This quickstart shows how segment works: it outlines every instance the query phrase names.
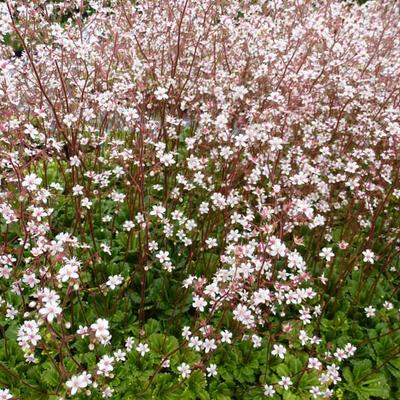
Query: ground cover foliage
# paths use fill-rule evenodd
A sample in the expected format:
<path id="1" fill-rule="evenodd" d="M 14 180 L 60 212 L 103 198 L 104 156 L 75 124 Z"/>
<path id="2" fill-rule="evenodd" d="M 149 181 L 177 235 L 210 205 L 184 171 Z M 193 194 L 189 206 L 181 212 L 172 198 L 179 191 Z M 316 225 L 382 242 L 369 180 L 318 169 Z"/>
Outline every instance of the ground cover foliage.
<path id="1" fill-rule="evenodd" d="M 369 1 L 362 5 L 343 1 L 211 1 L 173 0 L 60 2 L 16 0 L 0 3 L 0 333 L 0 399 L 253 399 L 400 399 L 399 249 L 400 43 L 400 5 L 395 1 Z"/>

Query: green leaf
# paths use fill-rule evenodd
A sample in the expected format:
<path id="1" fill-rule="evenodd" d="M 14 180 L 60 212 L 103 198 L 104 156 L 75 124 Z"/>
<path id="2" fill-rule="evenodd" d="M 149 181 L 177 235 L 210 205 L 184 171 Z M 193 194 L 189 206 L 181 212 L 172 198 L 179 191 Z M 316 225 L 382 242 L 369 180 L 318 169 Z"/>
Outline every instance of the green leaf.
<path id="1" fill-rule="evenodd" d="M 364 360 L 357 361 L 353 362 L 353 372 L 354 380 L 358 380 L 362 378 L 364 376 L 368 374 L 372 371 L 372 362 L 369 360 L 364 359 Z"/>
<path id="2" fill-rule="evenodd" d="M 160 331 L 160 327 L 159 322 L 153 319 L 151 319 L 146 323 L 145 328 L 146 336 L 150 336 L 152 334 Z"/>
<path id="3" fill-rule="evenodd" d="M 302 398 L 294 394 L 293 392 L 289 391 L 285 391 L 283 394 L 283 399 L 286 400 L 302 400 Z"/>
<path id="4" fill-rule="evenodd" d="M 387 383 L 385 375 L 381 373 L 366 373 L 371 370 L 371 362 L 368 360 L 363 360 L 355 363 L 352 373 L 349 368 L 344 368 L 343 375 L 347 383 L 343 386 L 349 391 L 356 394 L 358 400 L 367 400 L 373 397 L 377 397 L 381 399 L 387 399 L 390 395 L 390 388 Z"/>
<path id="5" fill-rule="evenodd" d="M 6 331 L 5 335 L 7 339 L 12 340 L 16 340 L 17 336 L 18 329 L 18 325 L 16 323 L 12 323 L 8 328 Z"/>
<path id="6" fill-rule="evenodd" d="M 45 365 L 45 369 L 41 374 L 41 380 L 46 386 L 51 388 L 55 387 L 59 384 L 60 380 L 58 372 L 55 368 L 51 363 L 46 363 Z"/>
<path id="7" fill-rule="evenodd" d="M 281 363 L 276 367 L 276 371 L 279 376 L 288 376 L 290 375 L 289 368 L 287 364 Z"/>
<path id="8" fill-rule="evenodd" d="M 291 375 L 293 375 L 297 374 L 301 370 L 303 366 L 301 361 L 298 357 L 292 356 L 287 356 L 288 360 L 289 367 Z"/>
<path id="9" fill-rule="evenodd" d="M 396 378 L 400 378 L 400 358 L 399 358 L 392 359 L 392 360 L 386 364 L 386 367 L 391 374 Z"/>

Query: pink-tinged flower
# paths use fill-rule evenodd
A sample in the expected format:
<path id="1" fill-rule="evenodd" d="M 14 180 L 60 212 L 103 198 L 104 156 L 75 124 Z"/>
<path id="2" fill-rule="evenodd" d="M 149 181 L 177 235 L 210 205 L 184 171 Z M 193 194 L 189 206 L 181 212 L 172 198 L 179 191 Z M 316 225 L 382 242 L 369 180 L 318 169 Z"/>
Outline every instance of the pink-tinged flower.
<path id="1" fill-rule="evenodd" d="M 154 93 L 155 96 L 158 101 L 159 99 L 159 101 L 168 99 L 168 90 L 166 88 L 162 87 L 158 87 Z"/>
<path id="2" fill-rule="evenodd" d="M 109 277 L 106 283 L 107 286 L 112 290 L 116 289 L 116 287 L 121 285 L 123 281 L 123 277 L 120 275 L 114 275 Z"/>
<path id="3" fill-rule="evenodd" d="M 125 361 L 126 359 L 126 352 L 125 352 L 120 349 L 114 352 L 114 356 L 116 361 Z"/>
<path id="4" fill-rule="evenodd" d="M 293 383 L 290 377 L 282 376 L 280 380 L 279 379 L 278 384 L 284 388 L 286 391 Z"/>
<path id="5" fill-rule="evenodd" d="M 78 279 L 79 278 L 78 271 L 78 265 L 73 263 L 66 263 L 60 270 L 58 274 L 58 277 L 59 281 L 63 282 L 67 282 L 74 279 Z"/>
<path id="6" fill-rule="evenodd" d="M 9 400 L 13 398 L 12 394 L 10 393 L 9 389 L 0 389 L 0 400 Z"/>
<path id="7" fill-rule="evenodd" d="M 190 376 L 191 372 L 190 366 L 186 363 L 182 362 L 177 368 L 181 375 L 184 379 Z"/>
<path id="8" fill-rule="evenodd" d="M 285 347 L 282 345 L 280 345 L 274 344 L 273 349 L 271 352 L 271 354 L 278 357 L 282 359 L 284 359 L 285 355 L 287 351 Z"/>
<path id="9" fill-rule="evenodd" d="M 319 387 L 315 386 L 313 386 L 309 391 L 313 398 L 319 398 L 322 394 L 321 389 Z"/>
<path id="10" fill-rule="evenodd" d="M 35 174 L 33 173 L 26 176 L 25 177 L 22 183 L 22 186 L 26 188 L 29 191 L 36 191 L 41 183 L 42 181 L 42 179 Z"/>
<path id="11" fill-rule="evenodd" d="M 57 316 L 61 314 L 62 310 L 57 303 L 47 302 L 40 310 L 39 308 L 39 313 L 45 317 L 47 317 L 46 318 L 48 322 L 52 322 Z"/>
<path id="12" fill-rule="evenodd" d="M 279 239 L 275 237 L 274 237 L 270 239 L 269 246 L 269 254 L 272 256 L 278 256 L 282 257 L 285 256 L 287 250 L 285 244 Z"/>
<path id="13" fill-rule="evenodd" d="M 111 372 L 112 372 L 114 368 L 113 363 L 114 365 L 114 357 L 106 355 L 104 355 L 100 360 L 97 365 L 97 373 L 100 375 L 109 376 Z"/>
<path id="14" fill-rule="evenodd" d="M 217 368 L 216 364 L 211 363 L 206 369 L 207 373 L 208 378 L 209 377 L 218 375 Z"/>
<path id="15" fill-rule="evenodd" d="M 182 337 L 187 340 L 189 340 L 189 339 L 191 335 L 190 327 L 186 326 L 184 328 L 183 326 L 182 333 Z"/>
<path id="16" fill-rule="evenodd" d="M 28 350 L 32 347 L 33 349 L 37 345 L 39 340 L 41 339 L 41 335 L 39 333 L 39 327 L 38 323 L 34 320 L 28 320 L 30 321 L 25 321 L 18 331 L 17 340 L 19 344 L 23 350 Z"/>
<path id="17" fill-rule="evenodd" d="M 374 307 L 370 306 L 366 307 L 364 309 L 367 317 L 370 318 L 374 317 L 376 314 L 376 309 Z"/>
<path id="18" fill-rule="evenodd" d="M 248 307 L 242 304 L 240 304 L 234 309 L 233 313 L 234 315 L 234 319 L 244 324 L 245 326 L 250 327 L 254 326 L 254 317 Z"/>
<path id="19" fill-rule="evenodd" d="M 323 258 L 328 262 L 329 262 L 333 259 L 334 255 L 332 248 L 326 247 L 324 247 L 319 254 L 319 256 Z"/>
<path id="20" fill-rule="evenodd" d="M 114 389 L 113 389 L 109 387 L 105 387 L 107 388 L 103 389 L 102 393 L 102 397 L 105 398 L 111 398 L 114 392 Z"/>
<path id="21" fill-rule="evenodd" d="M 310 357 L 308 361 L 308 368 L 313 369 L 319 370 L 322 366 L 322 364 L 317 358 L 311 357 Z"/>
<path id="22" fill-rule="evenodd" d="M 142 356 L 146 356 L 144 355 L 150 351 L 149 347 L 147 343 L 139 343 L 136 349 L 140 354 Z"/>
<path id="23" fill-rule="evenodd" d="M 106 319 L 99 318 L 98 320 L 89 327 L 94 331 L 96 337 L 100 342 L 100 343 L 104 344 L 108 343 L 111 338 L 111 336 L 109 330 L 109 323 Z"/>
<path id="24" fill-rule="evenodd" d="M 268 397 L 270 397 L 274 396 L 275 392 L 276 392 L 273 386 L 271 385 L 265 384 L 264 387 L 264 395 Z"/>
<path id="25" fill-rule="evenodd" d="M 203 346 L 203 341 L 197 336 L 194 336 L 190 337 L 188 345 L 189 347 L 194 349 L 196 351 L 200 351 Z"/>
<path id="26" fill-rule="evenodd" d="M 81 381 L 79 377 L 80 376 L 72 376 L 71 379 L 66 382 L 66 386 L 70 389 L 71 395 L 75 395 L 77 393 L 81 386 Z"/>
<path id="27" fill-rule="evenodd" d="M 214 350 L 218 347 L 217 346 L 215 343 L 215 339 L 210 339 L 206 338 L 203 343 L 203 348 L 205 353 L 209 353 L 209 352 Z"/>
<path id="28" fill-rule="evenodd" d="M 363 256 L 363 261 L 367 263 L 374 264 L 375 258 L 375 254 L 369 249 L 366 250 L 362 252 L 364 253 L 362 253 L 364 257 Z"/>
<path id="29" fill-rule="evenodd" d="M 92 384 L 92 379 L 91 374 L 88 374 L 85 370 L 82 374 L 73 376 L 66 382 L 66 386 L 69 388 L 71 395 L 75 395 L 80 389 L 83 389 Z"/>
<path id="30" fill-rule="evenodd" d="M 205 299 L 199 296 L 195 295 L 193 297 L 193 307 L 202 312 L 204 311 L 206 306 L 207 306 L 207 301 L 203 300 Z"/>

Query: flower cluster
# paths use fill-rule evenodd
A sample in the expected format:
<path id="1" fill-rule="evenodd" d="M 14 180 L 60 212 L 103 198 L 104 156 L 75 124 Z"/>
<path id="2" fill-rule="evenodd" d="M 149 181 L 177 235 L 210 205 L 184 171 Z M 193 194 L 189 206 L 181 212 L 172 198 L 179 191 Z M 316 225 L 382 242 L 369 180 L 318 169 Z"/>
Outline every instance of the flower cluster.
<path id="1" fill-rule="evenodd" d="M 342 305 L 360 318 L 365 335 L 377 315 L 384 315 L 389 326 L 397 317 L 398 301 L 388 297 L 379 313 L 374 291 L 385 278 L 397 280 L 400 231 L 399 221 L 400 115 L 398 85 L 400 73 L 399 9 L 392 0 L 370 1 L 364 6 L 342 1 L 236 0 L 226 2 L 173 0 L 136 2 L 94 0 L 77 2 L 12 0 L 0 5 L 0 111 L 0 306 L 7 339 L 16 342 L 27 363 L 43 363 L 43 375 L 55 396 L 100 395 L 108 398 L 125 389 L 118 374 L 125 368 L 151 368 L 151 373 L 132 373 L 129 390 L 137 390 L 138 398 L 159 385 L 159 373 L 186 382 L 200 376 L 209 382 L 220 380 L 222 353 L 237 345 L 263 352 L 267 368 L 257 371 L 257 386 L 266 397 L 298 389 L 301 378 L 314 383 L 298 396 L 332 397 L 335 385 L 341 383 L 341 363 L 356 355 L 357 344 L 346 337 L 326 339 L 321 332 L 330 330 L 329 319 L 340 319 Z M 162 321 L 163 337 L 145 324 L 154 319 Z M 302 364 L 296 373 L 279 366 L 298 362 Z M 12 390 L 0 389 L 0 398 L 11 399 Z M 351 278 L 357 283 L 349 288 L 345 285 Z"/>

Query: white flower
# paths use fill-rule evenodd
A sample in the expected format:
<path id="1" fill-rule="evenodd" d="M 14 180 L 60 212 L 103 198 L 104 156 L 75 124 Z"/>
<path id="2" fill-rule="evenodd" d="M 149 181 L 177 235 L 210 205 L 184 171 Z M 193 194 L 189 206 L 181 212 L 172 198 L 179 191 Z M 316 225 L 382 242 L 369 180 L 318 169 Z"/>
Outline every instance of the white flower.
<path id="1" fill-rule="evenodd" d="M 370 250 L 368 249 L 362 252 L 363 256 L 364 256 L 363 261 L 367 263 L 374 264 L 375 256 L 375 254 Z"/>
<path id="2" fill-rule="evenodd" d="M 284 143 L 282 139 L 278 137 L 272 137 L 268 142 L 270 146 L 272 152 L 273 151 L 282 150 L 283 148 L 282 144 Z"/>
<path id="3" fill-rule="evenodd" d="M 107 281 L 106 284 L 109 288 L 113 290 L 123 282 L 123 277 L 120 275 L 112 275 L 114 276 L 110 276 Z"/>
<path id="4" fill-rule="evenodd" d="M 114 190 L 109 196 L 109 198 L 113 200 L 115 202 L 119 203 L 123 203 L 126 196 L 125 194 L 121 193 L 118 192 Z"/>
<path id="5" fill-rule="evenodd" d="M 335 353 L 334 352 L 334 356 L 339 362 L 342 361 L 342 360 L 347 358 L 347 355 L 343 348 L 342 350 L 341 348 L 337 349 Z"/>
<path id="6" fill-rule="evenodd" d="M 18 314 L 17 308 L 16 310 L 11 304 L 7 303 L 6 318 L 9 319 L 13 320 Z"/>
<path id="7" fill-rule="evenodd" d="M 277 345 L 275 344 L 271 353 L 272 355 L 277 356 L 282 359 L 284 359 L 285 355 L 287 350 L 286 349 L 283 345 Z"/>
<path id="8" fill-rule="evenodd" d="M 209 377 L 218 375 L 217 374 L 217 368 L 216 364 L 211 363 L 206 369 L 207 371 L 207 376 Z"/>
<path id="9" fill-rule="evenodd" d="M 342 380 L 342 379 L 339 374 L 339 368 L 337 365 L 333 364 L 328 366 L 327 367 L 327 374 L 329 378 L 329 380 L 331 380 L 333 384 L 335 384 L 340 381 Z"/>
<path id="10" fill-rule="evenodd" d="M 102 222 L 106 223 L 112 221 L 112 217 L 109 215 L 104 215 L 106 216 L 102 217 Z"/>
<path id="11" fill-rule="evenodd" d="M 128 232 L 132 230 L 133 229 L 135 225 L 133 221 L 129 220 L 128 220 L 123 223 L 123 229 Z"/>
<path id="12" fill-rule="evenodd" d="M 390 301 L 386 301 L 383 303 L 383 307 L 388 310 L 392 310 L 394 308 L 393 303 L 389 302 Z"/>
<path id="13" fill-rule="evenodd" d="M 205 241 L 206 243 L 208 249 L 209 249 L 213 248 L 217 246 L 217 240 L 214 238 L 209 238 Z"/>
<path id="14" fill-rule="evenodd" d="M 36 286 L 36 284 L 40 282 L 41 281 L 37 279 L 34 273 L 24 273 L 22 281 L 28 285 L 32 288 Z"/>
<path id="15" fill-rule="evenodd" d="M 81 383 L 81 387 L 84 388 L 91 384 L 92 382 L 91 377 L 92 379 L 91 374 L 89 374 L 85 371 L 78 377 L 80 377 Z"/>
<path id="16" fill-rule="evenodd" d="M 48 322 L 52 322 L 54 318 L 58 316 L 62 311 L 62 310 L 57 303 L 49 302 L 48 302 L 38 311 L 41 315 L 45 316 Z"/>
<path id="17" fill-rule="evenodd" d="M 136 349 L 141 355 L 142 356 L 143 356 L 150 351 L 148 344 L 144 343 L 139 343 Z"/>
<path id="18" fill-rule="evenodd" d="M 113 370 L 114 357 L 111 357 L 107 355 L 104 355 L 100 360 L 97 365 L 99 375 L 109 376 L 109 375 Z"/>
<path id="19" fill-rule="evenodd" d="M 292 381 L 290 377 L 282 376 L 280 381 L 278 381 L 278 384 L 284 388 L 286 390 L 292 385 Z"/>
<path id="20" fill-rule="evenodd" d="M 77 167 L 81 165 L 81 162 L 79 158 L 75 155 L 70 158 L 69 162 L 71 166 L 75 166 Z"/>
<path id="21" fill-rule="evenodd" d="M 272 385 L 265 384 L 264 387 L 264 395 L 268 397 L 272 397 L 275 393 L 275 390 Z"/>
<path id="22" fill-rule="evenodd" d="M 7 400 L 12 399 L 12 396 L 9 390 L 10 389 L 0 389 L 0 400 Z"/>
<path id="23" fill-rule="evenodd" d="M 279 239 L 275 237 L 273 237 L 270 239 L 269 246 L 269 254 L 274 257 L 279 255 L 280 256 L 282 257 L 285 256 L 286 252 L 286 247 L 284 243 Z"/>
<path id="24" fill-rule="evenodd" d="M 105 398 L 111 398 L 113 394 L 114 390 L 112 388 L 108 387 L 106 387 L 102 392 L 102 397 Z"/>
<path id="25" fill-rule="evenodd" d="M 66 386 L 70 389 L 71 393 L 71 395 L 75 395 L 77 393 L 81 386 L 81 381 L 79 376 L 72 376 L 71 379 L 66 382 Z"/>
<path id="26" fill-rule="evenodd" d="M 88 336 L 89 334 L 89 328 L 85 326 L 84 328 L 82 325 L 79 325 L 79 327 L 77 331 L 77 334 L 82 336 L 83 337 Z"/>
<path id="27" fill-rule="evenodd" d="M 313 398 L 317 398 L 321 396 L 322 393 L 321 392 L 320 388 L 317 386 L 313 386 L 309 391 Z"/>
<path id="28" fill-rule="evenodd" d="M 126 359 L 126 352 L 125 352 L 120 349 L 114 352 L 114 356 L 117 361 L 125 361 Z"/>
<path id="29" fill-rule="evenodd" d="M 88 209 L 90 209 L 93 203 L 86 197 L 84 197 L 81 202 L 82 206 Z"/>
<path id="30" fill-rule="evenodd" d="M 162 101 L 160 100 L 168 99 L 168 93 L 167 95 L 168 90 L 166 88 L 162 87 L 158 87 L 154 93 L 155 96 L 157 100 Z"/>
<path id="31" fill-rule="evenodd" d="M 112 254 L 111 251 L 111 250 L 110 246 L 104 243 L 101 243 L 100 246 L 103 252 L 110 255 Z"/>
<path id="32" fill-rule="evenodd" d="M 243 100 L 244 96 L 248 93 L 248 89 L 244 86 L 238 86 L 234 88 L 233 89 L 233 97 L 235 100 L 238 99 Z"/>
<path id="33" fill-rule="evenodd" d="M 188 326 L 184 326 L 182 330 L 182 337 L 187 340 L 188 340 L 191 335 L 191 332 L 189 327 Z"/>
<path id="34" fill-rule="evenodd" d="M 79 196 L 83 195 L 83 188 L 84 190 L 83 186 L 80 185 L 76 185 L 72 187 L 72 192 L 73 196 Z"/>
<path id="35" fill-rule="evenodd" d="M 24 322 L 22 326 L 19 328 L 18 333 L 17 340 L 20 346 L 24 349 L 28 349 L 32 346 L 35 347 L 41 338 L 39 331 L 39 327 L 38 323 L 34 320 L 29 320 Z"/>
<path id="36" fill-rule="evenodd" d="M 79 389 L 81 389 L 85 388 L 91 384 L 92 382 L 91 378 L 91 374 L 88 374 L 86 371 L 81 374 L 72 376 L 71 379 L 66 382 L 66 386 L 70 389 L 72 395 L 76 394 Z"/>
<path id="37" fill-rule="evenodd" d="M 183 378 L 187 378 L 191 374 L 191 370 L 188 364 L 183 362 L 183 363 L 179 364 L 181 365 L 177 368 Z"/>
<path id="38" fill-rule="evenodd" d="M 201 312 L 203 312 L 205 308 L 207 305 L 207 301 L 203 298 L 199 296 L 195 295 L 193 297 L 193 301 L 192 306 Z"/>
<path id="39" fill-rule="evenodd" d="M 77 117 L 76 117 L 72 114 L 66 114 L 63 119 L 64 124 L 68 127 L 71 127 L 73 123 L 77 121 Z"/>
<path id="40" fill-rule="evenodd" d="M 222 331 L 221 332 L 221 341 L 222 343 L 226 343 L 230 344 L 232 343 L 231 339 L 233 335 L 232 334 L 230 331 L 226 330 Z"/>
<path id="41" fill-rule="evenodd" d="M 364 308 L 367 317 L 370 318 L 374 317 L 376 314 L 376 309 L 374 307 L 370 306 Z"/>
<path id="42" fill-rule="evenodd" d="M 150 210 L 150 215 L 152 216 L 156 216 L 161 219 L 162 219 L 166 211 L 166 208 L 160 205 L 155 205 L 154 207 L 153 205 L 151 212 Z"/>
<path id="43" fill-rule="evenodd" d="M 199 211 L 201 215 L 208 213 L 209 211 L 209 204 L 206 202 L 202 202 L 199 207 Z"/>
<path id="44" fill-rule="evenodd" d="M 169 253 L 168 251 L 164 251 L 160 250 L 156 255 L 156 256 L 161 264 L 163 264 L 171 260 L 169 258 Z"/>
<path id="45" fill-rule="evenodd" d="M 111 338 L 111 336 L 109 330 L 109 323 L 106 319 L 102 319 L 100 318 L 96 320 L 96 322 L 91 325 L 91 329 L 96 332 L 95 333 L 95 337 L 99 340 L 101 344 L 104 344 L 108 343 Z"/>
<path id="46" fill-rule="evenodd" d="M 312 369 L 316 369 L 319 370 L 321 368 L 322 364 L 317 358 L 310 357 L 308 361 L 308 368 Z"/>
<path id="47" fill-rule="evenodd" d="M 33 191 L 37 190 L 39 184 L 40 185 L 42 181 L 43 180 L 39 177 L 37 177 L 37 175 L 33 173 L 28 175 L 23 179 L 22 185 L 24 188 L 25 186 L 28 191 Z"/>
<path id="48" fill-rule="evenodd" d="M 203 346 L 203 342 L 200 340 L 198 336 L 192 336 L 189 341 L 188 347 L 189 346 L 190 348 L 194 348 L 195 351 L 200 351 L 201 347 Z"/>
<path id="49" fill-rule="evenodd" d="M 158 157 L 162 165 L 167 166 L 167 167 L 175 164 L 176 162 L 174 158 L 174 154 L 172 153 L 160 153 L 159 152 Z"/>
<path id="50" fill-rule="evenodd" d="M 134 339 L 132 337 L 128 337 L 125 342 L 125 348 L 126 348 L 128 352 L 132 351 L 133 346 L 134 342 Z"/>
<path id="51" fill-rule="evenodd" d="M 253 334 L 251 338 L 253 343 L 253 347 L 256 348 L 261 347 L 262 341 L 261 337 L 257 335 Z"/>
<path id="52" fill-rule="evenodd" d="M 77 279 L 79 278 L 78 271 L 78 265 L 77 265 L 73 263 L 66 263 L 60 270 L 57 277 L 59 281 L 64 282 L 66 282 L 72 279 Z"/>
<path id="53" fill-rule="evenodd" d="M 299 311 L 300 313 L 300 320 L 302 320 L 304 325 L 309 324 L 311 321 L 311 315 L 308 307 L 304 307 Z"/>
<path id="54" fill-rule="evenodd" d="M 355 352 L 358 349 L 350 343 L 347 343 L 345 347 L 344 348 L 345 352 L 346 352 L 348 357 L 349 357 L 353 356 Z"/>
<path id="55" fill-rule="evenodd" d="M 251 312 L 249 308 L 245 305 L 241 304 L 238 304 L 236 308 L 235 308 L 233 312 L 234 316 L 234 319 L 240 322 L 245 325 L 245 326 L 250 327 L 254 326 L 255 320 L 254 322 L 254 317 Z"/>
<path id="56" fill-rule="evenodd" d="M 326 247 L 324 247 L 319 254 L 319 256 L 326 259 L 329 263 L 334 256 L 334 252 L 333 254 L 332 248 Z"/>
<path id="57" fill-rule="evenodd" d="M 215 343 L 215 339 L 210 339 L 206 338 L 203 343 L 203 348 L 205 352 L 206 353 L 207 353 L 216 349 L 217 347 Z"/>

